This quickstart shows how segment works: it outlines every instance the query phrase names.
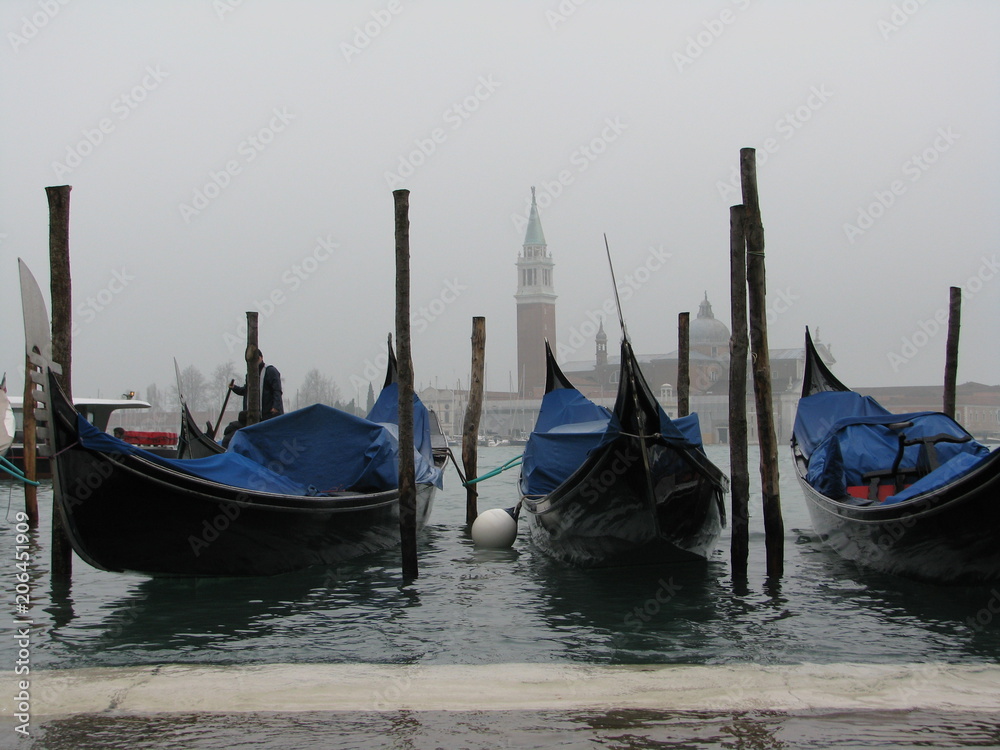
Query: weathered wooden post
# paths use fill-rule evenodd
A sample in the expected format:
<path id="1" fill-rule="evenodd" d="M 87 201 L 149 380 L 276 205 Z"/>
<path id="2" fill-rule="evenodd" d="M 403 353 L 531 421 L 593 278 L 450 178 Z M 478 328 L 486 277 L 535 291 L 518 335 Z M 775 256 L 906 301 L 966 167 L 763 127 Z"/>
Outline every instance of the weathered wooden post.
<path id="1" fill-rule="evenodd" d="M 261 421 L 261 390 L 260 374 L 257 363 L 258 341 L 258 313 L 254 311 L 247 311 L 247 345 L 245 353 L 246 367 L 246 425 L 252 425 Z"/>
<path id="2" fill-rule="evenodd" d="M 744 216 L 743 205 L 730 207 L 731 312 L 732 332 L 730 342 L 729 419 L 729 442 L 732 510 L 731 567 L 734 581 L 746 582 L 748 576 L 749 522 L 749 477 L 747 407 L 746 390 L 748 345 L 747 316 L 746 243 L 743 228 Z"/>
<path id="3" fill-rule="evenodd" d="M 743 148 L 740 153 L 741 179 L 745 221 L 744 225 L 747 253 L 747 280 L 749 291 L 749 325 L 750 343 L 753 356 L 753 379 L 756 408 L 765 536 L 767 576 L 778 579 L 783 574 L 783 547 L 784 531 L 780 504 L 777 443 L 774 425 L 767 332 L 764 239 L 759 203 L 756 173 L 755 148 Z"/>
<path id="4" fill-rule="evenodd" d="M 52 310 L 52 359 L 62 367 L 62 373 L 57 378 L 72 403 L 71 354 L 72 306 L 69 249 L 69 209 L 71 185 L 46 187 L 49 210 L 50 291 Z M 72 573 L 72 548 L 61 516 L 53 506 L 51 541 L 52 545 L 51 556 L 52 574 L 67 576 Z"/>
<path id="5" fill-rule="evenodd" d="M 409 290 L 410 285 L 409 248 L 408 189 L 393 190 L 395 217 L 396 303 L 395 312 L 395 323 L 397 347 L 398 421 L 398 435 L 399 451 L 398 478 L 402 564 L 402 574 L 409 581 L 418 577 L 418 569 L 416 534 L 416 505 L 413 410 L 413 377 L 410 332 L 410 313 Z"/>
<path id="6" fill-rule="evenodd" d="M 944 380 L 943 412 L 954 420 L 956 412 L 956 396 L 960 323 L 961 313 L 961 287 L 950 287 L 948 331 L 946 346 L 946 354 Z"/>
<path id="7" fill-rule="evenodd" d="M 479 424 L 482 410 L 485 357 L 485 317 L 477 316 L 473 318 L 472 345 L 472 358 L 469 397 L 463 427 L 462 456 L 465 475 L 469 480 L 477 478 L 477 452 Z M 466 522 L 470 527 L 478 515 L 477 501 L 478 493 L 475 484 L 466 485 L 467 495 Z"/>
<path id="8" fill-rule="evenodd" d="M 690 412 L 690 377 L 689 312 L 681 312 L 678 316 L 678 372 L 677 395 L 677 418 L 688 416 Z"/>
<path id="9" fill-rule="evenodd" d="M 68 397 L 72 399 L 71 361 L 72 299 L 69 248 L 69 209 L 71 185 L 45 187 L 49 208 L 50 289 L 52 312 L 52 359 L 62 366 L 62 374 L 56 376 Z"/>

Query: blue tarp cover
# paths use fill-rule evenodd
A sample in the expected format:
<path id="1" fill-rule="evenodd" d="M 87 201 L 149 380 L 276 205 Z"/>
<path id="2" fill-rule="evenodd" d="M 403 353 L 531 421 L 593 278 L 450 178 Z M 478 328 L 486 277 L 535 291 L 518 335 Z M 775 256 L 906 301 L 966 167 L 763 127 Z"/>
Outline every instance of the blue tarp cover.
<path id="1" fill-rule="evenodd" d="M 929 491 L 939 488 L 969 473 L 987 459 L 988 454 L 971 453 L 960 453 L 941 465 L 937 470 L 921 478 L 908 487 L 897 494 L 889 496 L 884 500 L 882 504 L 891 504 L 905 501 Z"/>
<path id="2" fill-rule="evenodd" d="M 801 451 L 809 459 L 815 447 L 826 437 L 834 423 L 844 417 L 852 417 L 886 415 L 890 413 L 874 399 L 851 391 L 822 392 L 800 399 L 793 428 Z"/>
<path id="3" fill-rule="evenodd" d="M 666 436 L 670 434 L 668 431 L 668 423 L 679 432 L 684 442 L 692 447 L 701 449 L 702 445 L 702 440 L 700 428 L 700 422 L 697 413 L 692 413 L 684 417 L 672 420 L 661 410 L 660 417 L 661 425 L 660 430 L 662 434 Z"/>
<path id="4" fill-rule="evenodd" d="M 78 422 L 81 444 L 85 447 L 106 452 L 135 454 L 182 472 L 208 480 L 253 491 L 305 496 L 343 490 L 371 492 L 395 489 L 398 483 L 397 438 L 394 424 L 381 424 L 326 406 L 317 404 L 241 429 L 234 435 L 226 453 L 202 459 L 166 459 L 119 440 L 96 429 L 81 417 Z M 415 450 L 416 482 L 441 484 L 441 472 Z M 424 410 L 423 425 L 429 424 Z"/>
<path id="5" fill-rule="evenodd" d="M 535 427 L 525 447 L 521 468 L 521 493 L 531 496 L 541 496 L 550 493 L 571 475 L 584 461 L 591 450 L 613 441 L 619 431 L 618 423 L 609 409 L 595 404 L 574 389 L 558 388 L 544 395 Z"/>
<path id="6" fill-rule="evenodd" d="M 431 435 L 431 421 L 429 411 L 414 392 L 413 397 L 414 409 L 413 424 L 414 440 L 417 451 L 423 458 L 426 464 L 433 467 L 433 453 Z M 398 401 L 399 395 L 397 383 L 391 383 L 382 389 L 379 396 L 367 417 L 368 421 L 393 426 L 393 431 L 398 424 Z"/>
<path id="7" fill-rule="evenodd" d="M 559 388 L 544 395 L 534 430 L 530 436 L 523 455 L 521 470 L 521 493 L 533 497 L 546 495 L 553 491 L 581 466 L 591 452 L 613 441 L 620 433 L 620 425 L 609 409 L 592 402 L 575 389 Z M 660 433 L 682 445 L 701 448 L 700 426 L 696 414 L 677 420 L 671 420 L 660 408 Z"/>
<path id="8" fill-rule="evenodd" d="M 963 439 L 969 435 L 957 422 L 940 412 L 890 413 L 873 400 L 851 392 L 824 392 L 804 398 L 800 401 L 796 418 L 795 434 L 809 460 L 806 479 L 818 492 L 838 500 L 847 496 L 847 487 L 867 485 L 863 475 L 869 472 L 891 470 L 898 454 L 900 431 L 909 439 L 946 435 Z M 910 475 L 906 480 L 918 488 L 900 492 L 885 502 L 898 502 L 943 486 L 970 470 L 990 450 L 973 439 L 963 443 L 939 442 L 932 447 L 941 466 L 931 473 L 923 445 L 906 446 L 899 464 L 901 468 L 918 468 L 925 476 Z M 907 422 L 913 425 L 892 430 L 888 425 Z M 882 482 L 891 483 L 894 478 L 886 477 Z"/>

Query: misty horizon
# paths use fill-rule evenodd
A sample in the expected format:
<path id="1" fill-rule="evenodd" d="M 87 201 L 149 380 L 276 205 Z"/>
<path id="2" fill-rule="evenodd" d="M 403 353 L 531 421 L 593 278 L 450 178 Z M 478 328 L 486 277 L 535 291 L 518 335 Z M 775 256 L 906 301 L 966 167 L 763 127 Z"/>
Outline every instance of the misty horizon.
<path id="1" fill-rule="evenodd" d="M 24 258 L 48 298 L 48 217 L 44 187 L 69 183 L 74 325 L 72 386 L 76 395 L 111 395 L 173 385 L 173 358 L 206 374 L 227 363 L 244 372 L 246 310 L 259 312 L 259 344 L 292 395 L 314 369 L 336 384 L 346 402 L 382 382 L 386 336 L 395 329 L 393 189 L 410 190 L 410 291 L 415 385 L 449 387 L 469 381 L 472 317 L 486 317 L 487 388 L 503 392 L 516 382 L 515 271 L 534 187 L 554 273 L 558 357 L 563 361 L 593 358 L 593 320 L 601 315 L 611 342 L 620 337 L 604 246 L 607 233 L 627 327 L 637 354 L 675 351 L 678 312 L 694 312 L 706 292 L 718 318 L 729 327 L 729 206 L 740 203 L 739 149 L 755 147 L 767 258 L 770 349 L 801 347 L 807 325 L 834 349 L 837 377 L 856 388 L 943 383 L 948 288 L 964 290 L 958 382 L 1000 383 L 993 325 L 1000 310 L 998 233 L 992 207 L 1000 196 L 1000 107 L 994 94 L 1000 83 L 1000 6 L 977 0 L 938 5 L 913 2 L 759 3 L 742 0 L 667 5 L 635 0 L 611 6 L 592 2 L 292 3 L 182 0 L 165 5 L 15 0 L 0 7 L 6 115 L 0 199 L 0 247 L 8 270 L 0 276 L 8 326 L 1 333 L 10 393 L 23 389 L 23 335 L 15 259 Z"/>

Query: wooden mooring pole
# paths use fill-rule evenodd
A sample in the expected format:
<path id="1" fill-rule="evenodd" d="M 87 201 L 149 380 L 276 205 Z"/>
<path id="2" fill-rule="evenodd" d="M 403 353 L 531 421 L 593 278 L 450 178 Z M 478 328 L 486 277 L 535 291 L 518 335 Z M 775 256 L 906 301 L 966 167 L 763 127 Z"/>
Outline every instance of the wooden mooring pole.
<path id="1" fill-rule="evenodd" d="M 71 185 L 46 187 L 49 211 L 50 292 L 52 309 L 52 360 L 62 366 L 62 375 L 57 377 L 67 396 L 72 403 L 71 355 L 72 305 L 69 248 L 69 209 Z M 72 573 L 72 548 L 61 516 L 53 506 L 51 541 L 51 566 L 53 575 L 68 576 Z"/>
<path id="2" fill-rule="evenodd" d="M 261 421 L 261 381 L 257 360 L 259 335 L 258 320 L 258 313 L 254 311 L 247 311 L 247 345 L 245 353 L 246 369 L 245 393 L 246 399 L 246 425 L 253 425 Z"/>
<path id="3" fill-rule="evenodd" d="M 689 312 L 680 312 L 678 316 L 678 372 L 677 395 L 677 418 L 687 417 L 690 412 L 690 377 Z"/>
<path id="4" fill-rule="evenodd" d="M 746 392 L 748 347 L 747 310 L 746 248 L 743 223 L 744 219 L 743 205 L 730 207 L 731 312 L 732 332 L 730 342 L 729 419 L 729 440 L 731 487 L 731 568 L 734 581 L 745 582 L 748 578 L 749 525 L 749 472 L 747 406 Z"/>
<path id="5" fill-rule="evenodd" d="M 753 379 L 756 409 L 765 535 L 767 576 L 776 579 L 782 577 L 784 532 L 780 501 L 777 455 L 777 438 L 774 426 L 767 330 L 764 237 L 760 211 L 756 174 L 755 148 L 743 148 L 740 152 L 740 170 L 745 221 L 744 225 L 747 253 L 747 275 L 749 307 L 749 334 L 751 350 L 753 354 Z"/>
<path id="6" fill-rule="evenodd" d="M 956 412 L 956 395 L 961 309 L 961 287 L 950 287 L 948 330 L 947 335 L 944 379 L 943 412 L 954 420 Z"/>
<path id="7" fill-rule="evenodd" d="M 483 391 L 485 360 L 486 321 L 485 317 L 478 316 L 473 318 L 472 343 L 472 358 L 469 397 L 463 426 L 462 455 L 465 476 L 470 480 L 477 477 L 477 457 L 478 435 L 483 399 Z M 477 502 L 478 496 L 476 485 L 471 484 L 466 487 L 467 493 L 466 524 L 471 527 L 478 514 Z"/>
<path id="8" fill-rule="evenodd" d="M 398 431 L 399 452 L 398 475 L 400 531 L 403 575 L 405 580 L 412 580 L 418 577 L 418 567 L 416 533 L 416 504 L 413 409 L 413 375 L 410 334 L 410 294 L 408 190 L 400 189 L 393 191 L 395 215 L 396 304 L 395 315 L 398 397 Z"/>

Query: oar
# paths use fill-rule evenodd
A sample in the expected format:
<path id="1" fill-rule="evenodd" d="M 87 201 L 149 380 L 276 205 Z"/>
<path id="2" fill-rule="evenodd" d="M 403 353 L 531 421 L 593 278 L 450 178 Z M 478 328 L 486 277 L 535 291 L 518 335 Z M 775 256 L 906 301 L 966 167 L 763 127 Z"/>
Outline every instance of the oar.
<path id="1" fill-rule="evenodd" d="M 232 379 L 227 390 L 223 405 L 218 419 L 210 437 L 215 440 L 219 428 L 230 396 L 232 392 L 231 388 L 235 383 L 235 379 Z"/>

